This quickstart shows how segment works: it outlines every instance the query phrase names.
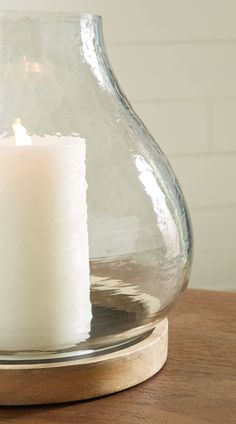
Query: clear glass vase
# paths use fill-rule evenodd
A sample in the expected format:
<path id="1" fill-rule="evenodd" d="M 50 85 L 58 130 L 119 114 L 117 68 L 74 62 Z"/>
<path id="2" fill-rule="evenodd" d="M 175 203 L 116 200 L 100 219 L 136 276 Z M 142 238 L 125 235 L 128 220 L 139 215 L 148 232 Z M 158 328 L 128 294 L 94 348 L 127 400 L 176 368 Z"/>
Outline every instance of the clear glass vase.
<path id="1" fill-rule="evenodd" d="M 2 12 L 0 20 L 0 209 L 0 361 L 46 361 L 54 358 L 83 357 L 122 348 L 146 336 L 167 314 L 172 304 L 187 285 L 190 271 L 192 238 L 189 216 L 181 189 L 166 158 L 121 91 L 108 60 L 103 40 L 101 17 L 87 14 L 44 13 L 38 12 Z"/>

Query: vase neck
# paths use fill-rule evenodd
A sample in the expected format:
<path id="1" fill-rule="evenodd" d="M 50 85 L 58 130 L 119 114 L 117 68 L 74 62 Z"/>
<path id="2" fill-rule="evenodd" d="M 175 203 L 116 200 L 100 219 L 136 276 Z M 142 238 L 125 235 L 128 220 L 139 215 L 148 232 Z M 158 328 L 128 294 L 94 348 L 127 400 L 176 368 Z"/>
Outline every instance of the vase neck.
<path id="1" fill-rule="evenodd" d="M 45 125 L 45 131 L 53 132 L 55 127 L 60 129 L 63 118 L 53 124 L 55 116 L 59 116 L 58 109 L 63 113 L 68 113 L 68 120 L 75 122 L 83 121 L 83 112 L 89 109 L 96 103 L 101 91 L 109 94 L 113 88 L 110 74 L 110 70 L 104 46 L 101 17 L 88 14 L 79 15 L 66 13 L 22 12 L 2 12 L 0 16 L 0 64 L 1 68 L 0 89 L 0 104 L 4 104 L 4 109 L 0 115 L 0 134 L 10 131 L 13 120 L 19 117 L 28 123 L 28 127 L 37 133 L 42 120 Z M 75 105 L 77 97 L 80 101 L 81 109 L 78 117 Z M 68 130 L 61 128 L 62 133 Z"/>
<path id="2" fill-rule="evenodd" d="M 88 14 L 55 13 L 51 12 L 29 12 L 5 11 L 0 13 L 0 47 L 1 61 L 10 63 L 18 61 L 27 62 L 26 71 L 28 71 L 30 66 L 37 71 L 37 66 L 33 66 L 34 63 L 44 65 L 47 60 L 59 63 L 68 62 L 76 56 L 78 62 L 87 63 L 91 66 L 97 66 L 97 57 L 104 48 L 102 28 L 102 18 L 96 15 Z"/>

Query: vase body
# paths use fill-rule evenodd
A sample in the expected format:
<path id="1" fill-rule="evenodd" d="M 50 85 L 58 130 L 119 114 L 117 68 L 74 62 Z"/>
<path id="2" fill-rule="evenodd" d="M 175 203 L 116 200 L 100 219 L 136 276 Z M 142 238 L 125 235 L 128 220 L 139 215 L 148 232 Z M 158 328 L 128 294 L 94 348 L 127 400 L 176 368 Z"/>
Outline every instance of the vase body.
<path id="1" fill-rule="evenodd" d="M 187 286 L 191 263 L 192 237 L 190 221 L 184 198 L 177 180 L 164 154 L 133 110 L 119 86 L 107 58 L 102 35 L 101 18 L 93 15 L 73 15 L 61 13 L 3 12 L 0 23 L 0 60 L 2 69 L 0 79 L 0 354 L 0 361 L 24 360 L 41 361 L 53 358 L 82 357 L 120 348 L 143 337 L 155 327 L 156 323 L 164 318 L 179 294 Z"/>

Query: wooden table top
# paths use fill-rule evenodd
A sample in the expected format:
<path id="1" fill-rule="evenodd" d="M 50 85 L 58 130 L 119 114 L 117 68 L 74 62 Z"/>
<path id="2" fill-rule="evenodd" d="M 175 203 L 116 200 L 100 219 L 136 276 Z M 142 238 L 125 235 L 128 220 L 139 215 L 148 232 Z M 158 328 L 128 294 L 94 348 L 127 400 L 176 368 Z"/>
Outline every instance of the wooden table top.
<path id="1" fill-rule="evenodd" d="M 169 317 L 170 328 L 169 345 L 169 356 L 166 364 L 160 372 L 150 379 L 135 387 L 116 394 L 93 400 L 68 404 L 26 407 L 0 407 L 0 423 L 8 424 L 12 423 L 29 424 L 109 424 L 195 424 L 199 423 L 208 424 L 223 424 L 236 423 L 236 293 L 230 293 L 196 290 L 189 289 L 174 308 Z"/>

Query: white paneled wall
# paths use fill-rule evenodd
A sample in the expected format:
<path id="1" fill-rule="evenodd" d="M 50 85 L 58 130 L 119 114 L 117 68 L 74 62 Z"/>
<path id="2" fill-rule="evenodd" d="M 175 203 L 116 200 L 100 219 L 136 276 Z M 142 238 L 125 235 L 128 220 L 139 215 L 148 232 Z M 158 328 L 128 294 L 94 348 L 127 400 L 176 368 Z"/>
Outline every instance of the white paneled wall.
<path id="1" fill-rule="evenodd" d="M 40 0 L 35 1 L 25 0 L 0 1 L 0 8 L 55 10 L 85 12 L 90 12 L 103 15 L 104 21 L 104 33 L 113 67 L 122 87 L 136 110 L 168 156 L 180 181 L 190 208 L 195 235 L 195 257 L 191 285 L 195 287 L 229 290 L 236 289 L 236 94 L 236 0 L 71 0 Z"/>

